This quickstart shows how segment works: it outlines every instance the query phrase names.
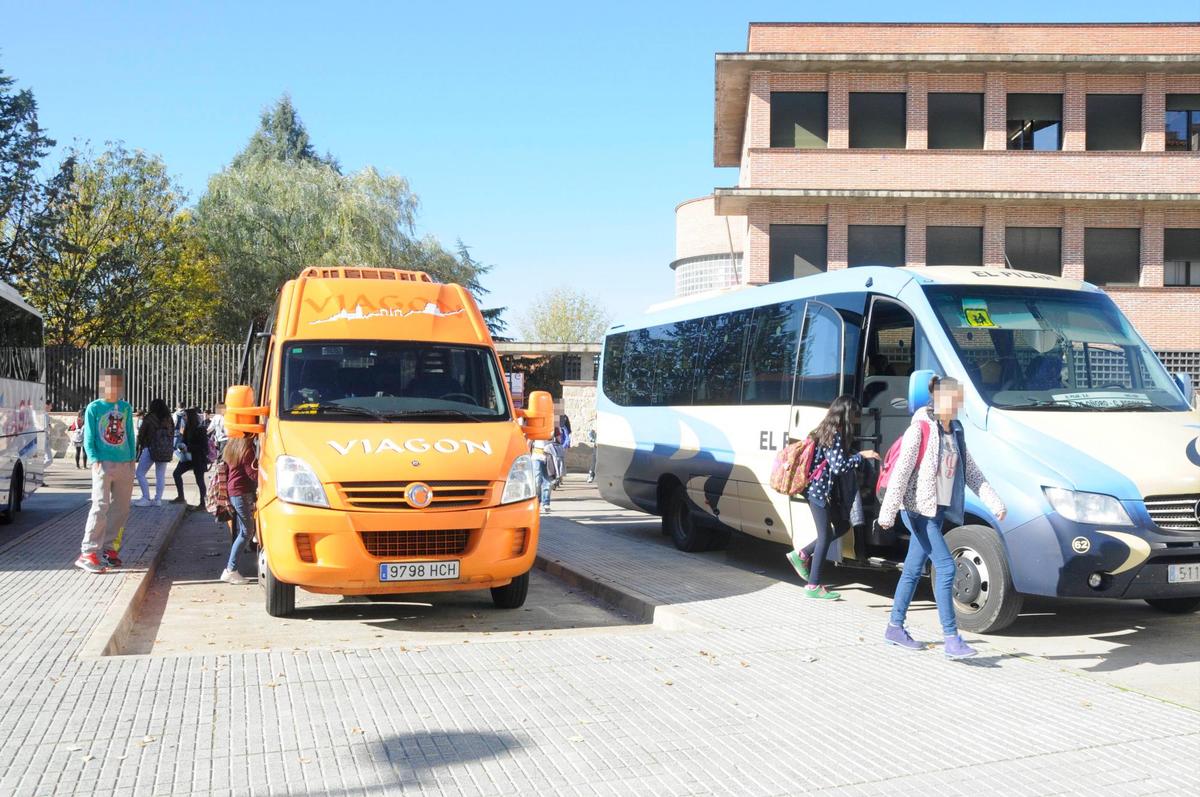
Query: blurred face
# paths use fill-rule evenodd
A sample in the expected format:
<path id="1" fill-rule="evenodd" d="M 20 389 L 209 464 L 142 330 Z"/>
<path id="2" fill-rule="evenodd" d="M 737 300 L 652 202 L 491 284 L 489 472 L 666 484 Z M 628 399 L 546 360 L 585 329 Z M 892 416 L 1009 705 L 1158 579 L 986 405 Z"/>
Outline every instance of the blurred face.
<path id="1" fill-rule="evenodd" d="M 124 382 L 123 377 L 112 375 L 102 375 L 100 382 L 100 392 L 105 401 L 112 402 L 116 402 L 122 398 Z"/>
<path id="2" fill-rule="evenodd" d="M 935 393 L 933 399 L 935 414 L 942 418 L 951 419 L 956 417 L 963 404 L 963 392 L 961 387 L 941 387 Z"/>

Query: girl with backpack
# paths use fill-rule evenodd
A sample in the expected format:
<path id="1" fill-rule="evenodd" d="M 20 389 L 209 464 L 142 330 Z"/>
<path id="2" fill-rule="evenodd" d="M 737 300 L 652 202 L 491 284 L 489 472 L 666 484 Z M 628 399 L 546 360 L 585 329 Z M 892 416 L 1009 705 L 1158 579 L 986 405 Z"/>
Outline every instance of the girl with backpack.
<path id="1" fill-rule="evenodd" d="M 161 506 L 165 483 L 167 465 L 172 459 L 174 434 L 171 424 L 170 412 L 164 400 L 160 398 L 152 400 L 137 432 L 138 462 L 135 474 L 141 490 L 141 498 L 132 504 L 139 507 Z M 152 503 L 146 475 L 152 464 L 155 469 L 155 496 Z"/>
<path id="2" fill-rule="evenodd" d="M 231 547 L 227 564 L 220 577 L 220 581 L 231 584 L 245 584 L 248 580 L 238 572 L 238 558 L 247 541 L 254 539 L 256 533 L 254 517 L 258 474 L 257 455 L 253 438 L 242 436 L 229 438 L 222 453 L 222 463 L 227 469 L 227 493 L 233 517 L 232 521 L 236 534 Z"/>
<path id="3" fill-rule="evenodd" d="M 978 652 L 967 645 L 958 634 L 952 591 L 955 574 L 955 563 L 942 534 L 943 522 L 962 524 L 965 488 L 970 487 L 999 521 L 1004 519 L 1006 510 L 999 496 L 988 483 L 967 449 L 962 425 L 956 418 L 963 402 L 963 389 L 957 380 L 934 375 L 929 382 L 931 405 L 918 410 L 903 437 L 899 453 L 889 478 L 878 521 L 881 528 L 889 529 L 902 509 L 905 524 L 911 533 L 908 551 L 895 595 L 891 617 L 885 636 L 886 643 L 912 650 L 923 650 L 926 645 L 913 639 L 904 628 L 906 614 L 926 562 L 931 559 L 937 571 L 933 589 L 945 640 L 945 655 L 954 659 L 972 657 Z"/>
<path id="4" fill-rule="evenodd" d="M 208 450 L 208 440 L 206 430 L 200 419 L 199 412 L 194 408 L 185 410 L 182 420 L 182 428 L 178 434 L 175 446 L 179 453 L 180 460 L 173 472 L 173 478 L 178 493 L 171 503 L 185 503 L 182 475 L 189 471 L 193 472 L 198 487 L 200 500 L 197 508 L 203 509 L 205 505 L 206 491 L 204 476 L 208 466 L 207 456 Z"/>
<path id="5" fill-rule="evenodd" d="M 76 418 L 68 428 L 69 438 L 75 449 L 75 465 L 78 470 L 81 467 L 80 462 L 82 456 L 82 467 L 87 469 L 88 465 L 87 456 L 84 446 L 84 411 L 80 409 Z"/>
<path id="6" fill-rule="evenodd" d="M 818 537 L 802 549 L 789 552 L 787 558 L 799 575 L 808 582 L 804 592 L 807 597 L 826 600 L 840 600 L 840 593 L 828 590 L 821 582 L 821 572 L 831 543 L 847 530 L 835 531 L 833 520 L 849 516 L 849 512 L 833 505 L 834 486 L 839 476 L 861 466 L 865 460 L 879 460 L 879 455 L 873 451 L 849 452 L 854 430 L 861 418 L 861 406 L 852 396 L 841 395 L 832 402 L 825 417 L 809 435 L 813 448 L 808 484 L 805 492 Z M 847 504 L 853 500 L 853 495 L 838 495 L 838 500 Z"/>

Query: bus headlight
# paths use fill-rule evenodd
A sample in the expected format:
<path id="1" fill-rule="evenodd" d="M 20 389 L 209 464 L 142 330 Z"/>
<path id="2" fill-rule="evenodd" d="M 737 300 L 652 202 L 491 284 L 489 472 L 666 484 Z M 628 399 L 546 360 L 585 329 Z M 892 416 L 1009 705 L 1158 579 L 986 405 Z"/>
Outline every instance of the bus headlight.
<path id="1" fill-rule="evenodd" d="M 507 504 L 531 499 L 536 497 L 538 484 L 537 470 L 530 455 L 520 455 L 514 460 L 506 480 L 500 503 Z"/>
<path id="2" fill-rule="evenodd" d="M 1057 513 L 1069 520 L 1081 523 L 1126 526 L 1134 525 L 1121 503 L 1114 497 L 1102 494 L 1075 491 L 1056 487 L 1043 487 L 1044 492 L 1050 504 Z"/>
<path id="3" fill-rule="evenodd" d="M 309 464 L 298 458 L 284 455 L 276 458 L 275 470 L 276 482 L 276 494 L 279 499 L 288 503 L 322 507 L 329 507 L 326 494 L 322 484 Z"/>

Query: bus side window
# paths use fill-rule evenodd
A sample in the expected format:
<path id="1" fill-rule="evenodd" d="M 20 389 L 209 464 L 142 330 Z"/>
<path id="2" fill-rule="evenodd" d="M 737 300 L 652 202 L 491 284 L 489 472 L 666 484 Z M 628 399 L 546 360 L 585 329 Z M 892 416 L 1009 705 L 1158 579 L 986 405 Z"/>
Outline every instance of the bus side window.
<path id="1" fill-rule="evenodd" d="M 796 354 L 805 301 L 794 301 L 756 308 L 753 313 L 750 337 L 748 341 L 742 384 L 742 404 L 789 404 L 795 374 Z"/>

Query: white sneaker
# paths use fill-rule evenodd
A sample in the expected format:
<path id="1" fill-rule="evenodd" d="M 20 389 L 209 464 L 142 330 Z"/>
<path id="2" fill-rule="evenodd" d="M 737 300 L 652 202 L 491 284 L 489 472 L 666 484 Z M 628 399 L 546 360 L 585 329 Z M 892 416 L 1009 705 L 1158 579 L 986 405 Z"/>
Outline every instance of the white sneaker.
<path id="1" fill-rule="evenodd" d="M 221 581 L 229 584 L 240 585 L 248 584 L 247 579 L 236 570 L 232 571 L 228 569 L 224 569 L 220 577 Z"/>
<path id="2" fill-rule="evenodd" d="M 152 502 L 145 498 L 141 498 L 132 502 L 132 505 L 136 507 L 148 507 L 152 506 Z"/>

